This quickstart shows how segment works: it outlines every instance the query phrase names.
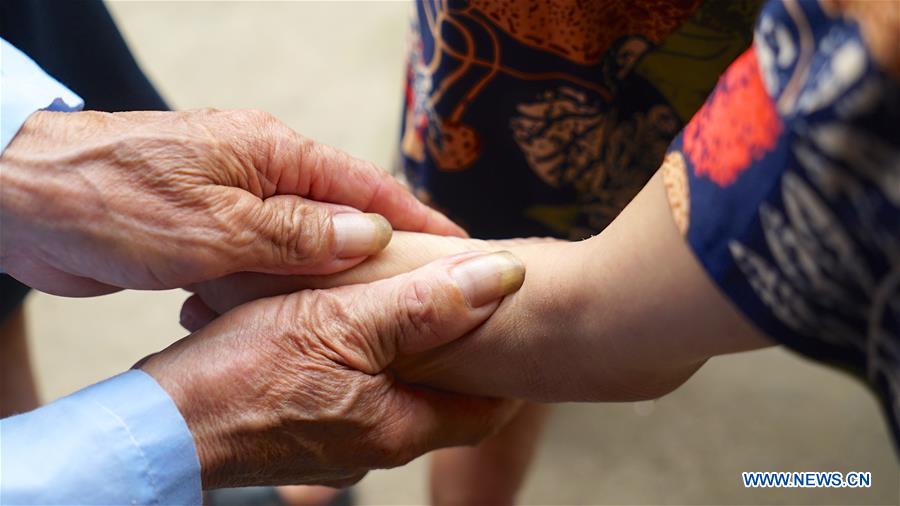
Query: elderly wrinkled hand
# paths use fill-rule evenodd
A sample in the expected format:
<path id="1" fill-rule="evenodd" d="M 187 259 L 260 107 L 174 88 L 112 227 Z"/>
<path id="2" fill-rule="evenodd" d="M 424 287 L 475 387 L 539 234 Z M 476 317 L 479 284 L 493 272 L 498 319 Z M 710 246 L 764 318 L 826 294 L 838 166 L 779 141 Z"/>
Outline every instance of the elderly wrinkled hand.
<path id="1" fill-rule="evenodd" d="M 83 113 L 34 112 L 0 157 L 0 267 L 27 285 L 55 294 L 75 296 L 96 295 L 124 288 L 161 289 L 177 287 L 243 271 L 289 274 L 337 272 L 357 264 L 386 245 L 394 228 L 464 236 L 456 224 L 419 202 L 386 172 L 371 164 L 302 137 L 270 115 L 253 111 L 202 110 L 181 112 Z"/>
<path id="2" fill-rule="evenodd" d="M 309 290 L 257 300 L 235 308 L 186 338 L 139 364 L 172 396 L 193 434 L 201 464 L 204 488 L 261 484 L 313 483 L 342 486 L 358 481 L 369 469 L 395 467 L 435 448 L 473 444 L 501 426 L 515 410 L 516 405 L 492 399 L 462 396 L 398 382 L 387 370 L 396 359 L 436 348 L 470 332 L 490 316 L 506 295 L 518 290 L 524 279 L 524 265 L 509 253 L 470 252 L 439 260 L 412 272 L 368 284 L 352 285 L 323 290 Z"/>

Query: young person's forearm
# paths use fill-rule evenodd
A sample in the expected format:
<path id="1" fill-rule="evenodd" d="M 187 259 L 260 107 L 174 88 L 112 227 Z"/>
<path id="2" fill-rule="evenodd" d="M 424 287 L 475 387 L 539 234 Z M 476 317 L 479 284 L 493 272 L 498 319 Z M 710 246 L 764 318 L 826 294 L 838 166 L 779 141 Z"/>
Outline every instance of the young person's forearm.
<path id="1" fill-rule="evenodd" d="M 471 335 L 425 357 L 410 357 L 397 368 L 403 378 L 470 393 L 551 401 L 584 400 L 620 401 L 659 397 L 680 385 L 711 356 L 766 346 L 769 342 L 760 336 L 726 300 L 708 278 L 673 224 L 661 179 L 658 175 L 602 234 L 583 242 L 524 246 L 510 249 L 527 265 L 526 281 L 521 290 L 507 299 L 489 320 Z"/>
<path id="2" fill-rule="evenodd" d="M 427 356 L 406 357 L 395 369 L 402 378 L 463 392 L 551 401 L 574 400 L 628 400 L 657 397 L 680 385 L 710 356 L 768 345 L 720 294 L 674 227 L 661 178 L 658 174 L 622 213 L 602 234 L 582 242 L 479 241 L 396 232 L 390 245 L 380 254 L 350 271 L 323 277 L 241 274 L 199 289 L 204 300 L 219 313 L 247 300 L 307 288 L 322 288 L 373 281 L 411 270 L 440 257 L 462 251 L 508 249 L 525 263 L 527 271 L 523 288 L 505 300 L 492 317 L 473 334 Z"/>
<path id="3" fill-rule="evenodd" d="M 396 231 L 386 249 L 356 267 L 339 273 L 319 276 L 285 276 L 257 273 L 241 273 L 191 287 L 215 313 L 221 314 L 243 303 L 260 298 L 290 293 L 305 289 L 324 289 L 353 284 L 366 283 L 404 273 L 446 256 L 472 251 L 498 251 L 507 250 L 517 253 L 524 252 L 529 259 L 541 251 L 529 245 L 565 244 L 565 241 L 548 238 L 529 238 L 489 241 L 409 232 Z"/>

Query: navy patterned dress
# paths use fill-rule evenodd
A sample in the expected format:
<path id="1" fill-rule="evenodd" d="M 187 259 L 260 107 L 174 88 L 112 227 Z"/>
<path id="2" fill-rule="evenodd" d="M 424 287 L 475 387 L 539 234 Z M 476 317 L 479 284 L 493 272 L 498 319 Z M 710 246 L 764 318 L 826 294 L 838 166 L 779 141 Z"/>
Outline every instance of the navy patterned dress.
<path id="1" fill-rule="evenodd" d="M 896 436 L 900 413 L 900 2 L 829 0 L 742 1 L 738 0 L 472 0 L 465 2 L 435 0 L 418 3 L 409 50 L 408 81 L 401 148 L 402 169 L 420 197 L 441 209 L 481 238 L 545 235 L 576 239 L 600 232 L 658 169 L 662 170 L 675 223 L 719 289 L 764 333 L 802 353 L 856 373 L 878 392 Z"/>

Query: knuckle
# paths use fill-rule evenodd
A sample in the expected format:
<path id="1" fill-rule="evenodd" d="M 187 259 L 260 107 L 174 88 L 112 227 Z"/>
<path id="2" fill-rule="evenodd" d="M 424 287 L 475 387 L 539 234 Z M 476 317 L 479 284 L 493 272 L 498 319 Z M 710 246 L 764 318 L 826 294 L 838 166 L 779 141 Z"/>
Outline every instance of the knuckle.
<path id="1" fill-rule="evenodd" d="M 258 244 L 272 249 L 276 265 L 290 266 L 313 263 L 329 258 L 333 243 L 331 232 L 330 216 L 314 206 L 299 204 L 266 211 L 264 216 L 258 221 L 257 238 L 263 238 Z"/>
<path id="2" fill-rule="evenodd" d="M 269 112 L 256 109 L 247 109 L 234 112 L 233 124 L 238 127 L 237 131 L 244 133 L 251 132 L 255 134 L 246 136 L 252 140 L 253 150 L 260 169 L 267 169 L 273 160 L 277 159 L 278 148 L 285 133 L 289 129 L 275 116 Z"/>
<path id="3" fill-rule="evenodd" d="M 272 320 L 278 332 L 270 336 L 272 343 L 282 356 L 286 358 L 296 357 L 304 361 L 321 349 L 317 335 L 320 326 L 325 324 L 329 320 L 318 313 L 315 299 L 310 300 L 309 294 L 295 293 L 283 297 L 275 308 Z"/>
<path id="4" fill-rule="evenodd" d="M 311 262 L 325 260 L 331 257 L 334 249 L 334 241 L 330 214 L 317 206 L 307 205 L 300 205 L 294 207 L 291 213 L 285 213 L 292 215 L 290 219 L 295 244 L 292 250 L 298 256 L 295 260 Z"/>
<path id="5" fill-rule="evenodd" d="M 374 372 L 374 364 L 378 363 L 368 337 L 372 331 L 366 321 L 353 318 L 349 310 L 352 302 L 330 290 L 316 290 L 300 294 L 304 300 L 304 316 L 302 326 L 306 333 L 314 336 L 321 349 L 332 361 L 359 371 L 370 373 Z M 362 390 L 361 385 L 344 385 L 351 398 L 359 398 L 358 391 Z"/>
<path id="6" fill-rule="evenodd" d="M 269 154 L 270 158 L 275 157 L 282 140 L 293 134 L 293 131 L 288 127 L 278 118 L 270 112 L 256 109 L 250 109 L 243 112 L 245 121 L 255 127 L 257 131 L 263 133 L 258 138 L 266 141 L 271 151 Z"/>
<path id="7" fill-rule="evenodd" d="M 329 169 L 328 164 L 343 165 L 342 153 L 329 146 L 322 144 L 310 139 L 302 138 L 298 148 L 298 166 L 303 168 L 303 184 L 300 188 L 312 199 L 323 198 L 332 193 L 335 172 Z"/>
<path id="8" fill-rule="evenodd" d="M 198 198 L 197 210 L 190 213 L 194 220 L 193 226 L 204 231 L 191 238 L 192 248 L 183 248 L 183 255 L 188 258 L 193 258 L 200 264 L 230 266 L 230 270 L 236 270 L 254 256 L 247 253 L 255 251 L 259 244 L 259 237 L 253 220 L 258 210 L 249 205 L 247 201 L 239 198 L 234 193 L 217 192 L 212 194 Z M 203 265 L 198 265 L 197 269 L 203 269 Z M 223 275 L 230 272 L 222 272 L 218 275 Z"/>
<path id="9" fill-rule="evenodd" d="M 401 325 L 401 338 L 408 342 L 413 339 L 418 342 L 425 340 L 429 341 L 438 339 L 439 335 L 437 330 L 440 326 L 440 313 L 435 304 L 435 287 L 431 282 L 421 279 L 414 279 L 405 287 L 400 292 L 399 306 L 402 312 Z"/>
<path id="10" fill-rule="evenodd" d="M 307 251 L 311 246 L 310 241 L 314 239 L 308 237 L 307 227 L 311 225 L 308 214 L 302 206 L 298 206 L 288 209 L 284 209 L 280 212 L 270 212 L 262 233 L 266 235 L 270 246 L 274 249 L 273 254 L 281 264 L 293 263 L 302 258 L 307 256 Z"/>

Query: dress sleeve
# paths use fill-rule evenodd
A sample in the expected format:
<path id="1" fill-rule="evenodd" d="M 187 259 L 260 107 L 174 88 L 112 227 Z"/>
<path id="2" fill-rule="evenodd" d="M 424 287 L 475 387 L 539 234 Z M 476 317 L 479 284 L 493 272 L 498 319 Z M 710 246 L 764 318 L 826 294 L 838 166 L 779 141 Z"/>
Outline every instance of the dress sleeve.
<path id="1" fill-rule="evenodd" d="M 674 220 L 706 271 L 726 296 L 765 334 L 801 353 L 855 372 L 879 393 L 896 438 L 900 416 L 900 132 L 900 87 L 898 83 L 900 2 L 793 1 L 769 1 L 758 17 L 753 45 L 730 66 L 707 101 L 670 146 L 662 169 Z"/>

